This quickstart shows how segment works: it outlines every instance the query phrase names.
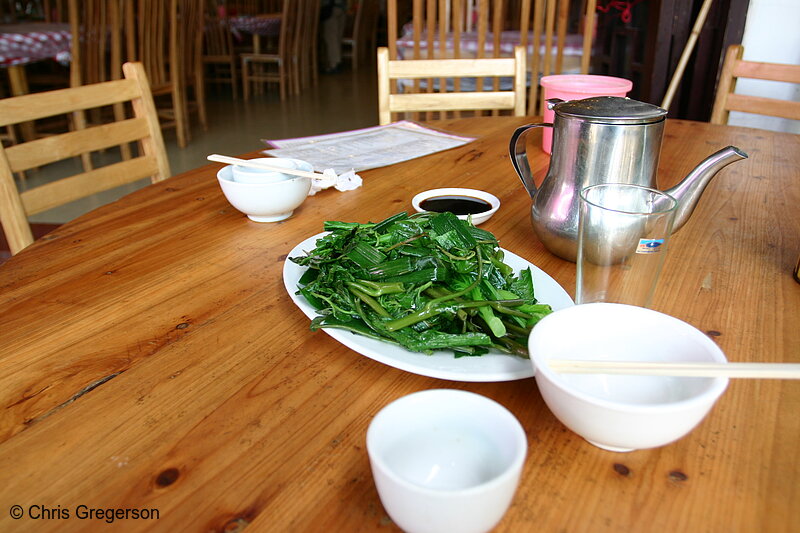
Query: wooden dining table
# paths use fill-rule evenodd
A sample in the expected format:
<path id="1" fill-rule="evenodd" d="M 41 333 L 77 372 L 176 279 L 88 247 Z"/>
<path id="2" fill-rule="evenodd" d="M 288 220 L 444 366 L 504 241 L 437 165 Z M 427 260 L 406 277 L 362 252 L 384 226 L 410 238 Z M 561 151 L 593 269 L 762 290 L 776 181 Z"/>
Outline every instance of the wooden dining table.
<path id="1" fill-rule="evenodd" d="M 276 223 L 254 223 L 227 203 L 215 178 L 219 164 L 206 165 L 144 188 L 67 223 L 0 265 L 0 531 L 68 531 L 113 526 L 139 531 L 397 531 L 382 506 L 372 478 L 364 439 L 371 418 L 390 402 L 415 391 L 444 388 L 472 391 L 497 401 L 515 414 L 526 432 L 529 446 L 520 486 L 497 531 L 629 532 L 633 531 L 796 532 L 800 490 L 800 381 L 735 379 L 703 422 L 684 438 L 660 448 L 617 453 L 596 448 L 563 426 L 545 406 L 533 378 L 487 382 L 441 380 L 397 369 L 345 347 L 323 331 L 311 332 L 309 319 L 293 304 L 281 274 L 294 245 L 321 231 L 326 219 L 368 223 L 411 208 L 411 197 L 425 189 L 456 186 L 487 190 L 502 200 L 500 210 L 481 227 L 495 234 L 501 245 L 542 269 L 574 297 L 576 265 L 550 254 L 534 235 L 529 218 L 530 199 L 509 162 L 508 141 L 515 128 L 537 117 L 479 117 L 428 122 L 444 131 L 476 137 L 461 147 L 362 173 L 363 186 L 351 191 L 324 190 L 308 198 L 289 219 Z M 713 339 L 731 361 L 800 362 L 800 285 L 792 277 L 800 251 L 800 135 L 669 119 L 657 176 L 662 187 L 673 185 L 709 153 L 733 144 L 751 156 L 723 170 L 712 180 L 689 222 L 673 237 L 652 307 L 694 325 Z M 540 181 L 549 162 L 535 133 L 529 147 L 533 172 Z"/>

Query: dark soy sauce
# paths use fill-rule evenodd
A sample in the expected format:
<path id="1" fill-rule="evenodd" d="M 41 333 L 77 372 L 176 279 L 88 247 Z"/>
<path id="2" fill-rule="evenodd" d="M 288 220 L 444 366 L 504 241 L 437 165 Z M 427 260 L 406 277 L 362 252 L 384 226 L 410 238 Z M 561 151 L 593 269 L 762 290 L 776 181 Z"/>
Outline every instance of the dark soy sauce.
<path id="1" fill-rule="evenodd" d="M 489 211 L 492 207 L 490 203 L 482 199 L 468 196 L 456 195 L 445 195 L 428 198 L 420 202 L 420 206 L 423 210 L 431 212 L 450 212 L 456 215 L 472 215 Z"/>

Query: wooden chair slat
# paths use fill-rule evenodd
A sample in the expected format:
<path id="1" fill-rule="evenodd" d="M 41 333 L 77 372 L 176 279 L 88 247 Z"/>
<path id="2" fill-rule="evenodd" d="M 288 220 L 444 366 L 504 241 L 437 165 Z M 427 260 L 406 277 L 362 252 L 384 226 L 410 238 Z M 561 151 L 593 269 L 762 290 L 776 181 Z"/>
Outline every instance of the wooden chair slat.
<path id="1" fill-rule="evenodd" d="M 432 109 L 439 111 L 511 109 L 515 102 L 515 95 L 508 91 L 482 91 L 480 92 L 465 92 L 448 94 L 444 93 L 425 93 L 390 95 L 389 100 L 389 105 L 394 112 L 408 112 Z"/>
<path id="2" fill-rule="evenodd" d="M 158 170 L 155 158 L 148 156 L 141 156 L 48 183 L 20 194 L 24 208 L 29 215 L 33 215 L 69 202 L 122 185 L 150 177 Z"/>
<path id="3" fill-rule="evenodd" d="M 19 123 L 25 120 L 30 121 L 80 110 L 85 110 L 123 102 L 131 100 L 139 94 L 135 85 L 129 80 L 116 80 L 102 84 L 95 84 L 78 87 L 24 95 L 12 98 L 0 99 L 0 126 Z"/>
<path id="4" fill-rule="evenodd" d="M 737 94 L 728 95 L 725 108 L 729 111 L 736 111 L 791 119 L 796 120 L 800 120 L 800 102 L 775 99 L 770 98 Z"/>
<path id="5" fill-rule="evenodd" d="M 482 59 L 426 60 L 424 59 L 411 61 L 393 61 L 389 63 L 389 76 L 395 78 L 425 78 L 433 76 L 457 77 L 482 76 L 490 76 L 494 77 L 505 76 L 514 76 L 516 63 L 514 58 L 486 58 Z"/>
<path id="6" fill-rule="evenodd" d="M 77 130 L 57 136 L 49 136 L 26 143 L 10 146 L 6 149 L 13 172 L 18 172 L 42 166 L 90 152 L 98 151 L 125 143 L 130 143 L 149 135 L 147 119 L 141 118 L 133 118 L 111 123 Z"/>
<path id="7" fill-rule="evenodd" d="M 793 83 L 800 83 L 800 68 L 795 65 L 745 61 L 740 61 L 735 64 L 733 71 L 733 77 L 739 77 Z"/>

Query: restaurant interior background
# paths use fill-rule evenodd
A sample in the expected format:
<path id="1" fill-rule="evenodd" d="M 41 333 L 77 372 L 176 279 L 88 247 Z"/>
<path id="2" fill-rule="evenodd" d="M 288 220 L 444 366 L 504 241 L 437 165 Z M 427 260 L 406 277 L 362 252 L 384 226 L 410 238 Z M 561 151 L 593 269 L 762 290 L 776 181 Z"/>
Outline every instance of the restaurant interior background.
<path id="1" fill-rule="evenodd" d="M 203 165 L 209 153 L 236 155 L 265 147 L 262 140 L 305 136 L 359 128 L 378 124 L 374 60 L 365 62 L 356 70 L 347 61 L 342 72 L 330 74 L 320 72 L 315 85 L 282 101 L 274 84 L 245 102 L 240 94 L 233 96 L 231 87 L 209 83 L 206 96 L 209 113 L 209 125 L 206 132 L 193 121 L 191 142 L 184 148 L 178 147 L 173 130 L 165 130 L 164 135 L 173 174 Z M 623 77 L 633 80 L 634 88 L 629 97 L 657 104 L 661 102 L 702 5 L 703 0 L 636 0 L 621 2 L 598 1 L 595 39 L 590 72 Z M 744 43 L 745 59 L 800 64 L 800 34 L 796 30 L 800 15 L 800 3 L 795 0 L 714 0 L 670 109 L 669 117 L 705 121 L 709 118 L 724 49 L 731 43 Z M 37 215 L 30 220 L 40 224 L 60 224 L 147 184 L 147 181 L 126 186 Z M 31 92 L 69 85 L 69 65 L 49 60 L 26 65 L 31 82 Z M 45 5 L 67 5 L 63 2 L 39 0 L 1 0 L 0 11 L 3 23 L 40 19 Z M 800 86 L 744 79 L 736 90 L 767 94 L 781 98 L 800 100 Z M 800 133 L 800 124 L 790 120 L 732 113 L 730 123 Z M 75 159 L 29 173 L 26 186 L 34 186 L 66 171 L 65 166 L 81 164 Z M 364 0 L 382 3 L 374 29 L 378 45 L 386 44 L 386 0 Z M 411 17 L 413 0 L 398 0 L 398 27 Z M 576 28 L 582 16 L 583 2 L 572 1 L 570 24 Z M 8 80 L 4 74 L 0 83 L 0 96 L 9 95 Z M 355 12 L 355 3 L 351 0 L 349 17 Z"/>

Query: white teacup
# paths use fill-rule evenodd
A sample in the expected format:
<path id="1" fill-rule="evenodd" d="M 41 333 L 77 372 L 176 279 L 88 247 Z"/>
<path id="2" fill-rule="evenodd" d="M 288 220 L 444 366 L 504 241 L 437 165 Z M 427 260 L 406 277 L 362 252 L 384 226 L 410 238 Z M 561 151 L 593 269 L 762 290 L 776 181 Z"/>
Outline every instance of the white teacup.
<path id="1" fill-rule="evenodd" d="M 518 484 L 527 451 L 527 440 L 524 430 L 512 413 L 494 401 L 474 393 L 459 390 L 437 389 L 410 394 L 387 405 L 373 419 L 367 433 L 367 447 L 374 479 L 383 506 L 394 522 L 406 532 L 483 532 L 491 530 L 500 521 L 510 505 Z"/>
<path id="2" fill-rule="evenodd" d="M 233 165 L 232 170 L 232 176 L 234 181 L 241 183 L 272 183 L 293 178 L 294 176 L 275 171 L 237 165 Z M 306 163 L 298 160 L 286 158 L 259 158 L 250 160 L 256 162 L 261 162 L 270 166 L 291 169 L 298 169 L 298 163 Z"/>

